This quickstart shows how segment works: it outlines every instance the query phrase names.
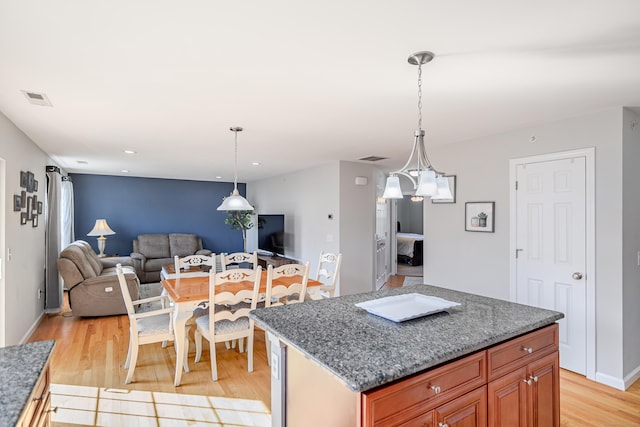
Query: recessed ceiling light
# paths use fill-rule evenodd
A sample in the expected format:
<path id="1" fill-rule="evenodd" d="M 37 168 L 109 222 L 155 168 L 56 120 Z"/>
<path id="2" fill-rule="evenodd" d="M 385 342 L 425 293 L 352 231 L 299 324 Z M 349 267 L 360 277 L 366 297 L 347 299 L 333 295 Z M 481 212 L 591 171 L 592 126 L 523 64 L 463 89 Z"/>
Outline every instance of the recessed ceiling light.
<path id="1" fill-rule="evenodd" d="M 43 106 L 48 106 L 53 107 L 47 95 L 43 93 L 41 93 L 30 91 L 21 90 L 21 91 L 29 101 L 31 104 Z"/>
<path id="2" fill-rule="evenodd" d="M 128 173 L 129 171 L 130 170 L 122 169 L 121 172 L 124 173 Z"/>
<path id="3" fill-rule="evenodd" d="M 127 154 L 136 154 L 136 151 L 130 150 L 124 150 L 124 153 Z"/>
<path id="4" fill-rule="evenodd" d="M 259 162 L 252 162 L 253 167 L 254 166 L 258 166 L 262 164 Z"/>
<path id="5" fill-rule="evenodd" d="M 77 163 L 80 164 L 88 164 L 88 162 L 84 160 L 77 160 Z"/>
<path id="6" fill-rule="evenodd" d="M 218 179 L 223 179 L 223 176 L 219 176 L 219 175 L 214 178 Z"/>

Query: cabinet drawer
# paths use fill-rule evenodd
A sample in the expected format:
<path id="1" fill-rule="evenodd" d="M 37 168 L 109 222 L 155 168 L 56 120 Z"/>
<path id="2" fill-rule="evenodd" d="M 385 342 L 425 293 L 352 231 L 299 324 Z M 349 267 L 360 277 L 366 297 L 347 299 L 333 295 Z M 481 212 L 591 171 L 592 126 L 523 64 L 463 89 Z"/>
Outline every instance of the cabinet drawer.
<path id="1" fill-rule="evenodd" d="M 50 406 L 50 395 L 49 390 L 50 376 L 49 366 L 47 366 L 43 371 L 39 380 L 34 387 L 33 391 L 18 424 L 19 426 L 30 427 L 39 425 L 40 420 L 46 418 L 47 412 Z"/>
<path id="2" fill-rule="evenodd" d="M 485 384 L 487 380 L 486 369 L 486 353 L 482 351 L 441 367 L 408 378 L 399 382 L 371 391 L 363 393 L 362 398 L 363 417 L 365 425 L 386 426 L 396 425 L 443 403 Z"/>
<path id="3" fill-rule="evenodd" d="M 558 324 L 554 324 L 541 329 L 527 334 L 491 348 L 487 350 L 489 380 L 495 379 L 540 357 L 558 350 Z"/>

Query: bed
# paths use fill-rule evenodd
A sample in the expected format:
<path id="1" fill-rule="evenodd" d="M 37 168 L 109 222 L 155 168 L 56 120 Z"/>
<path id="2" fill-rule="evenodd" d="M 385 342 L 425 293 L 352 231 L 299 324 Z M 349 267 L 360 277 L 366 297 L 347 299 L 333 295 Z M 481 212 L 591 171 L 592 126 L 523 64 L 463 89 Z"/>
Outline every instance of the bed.
<path id="1" fill-rule="evenodd" d="M 423 265 L 423 245 L 424 235 L 412 233 L 403 233 L 399 232 L 396 234 L 397 248 L 397 258 L 398 262 L 414 266 Z"/>

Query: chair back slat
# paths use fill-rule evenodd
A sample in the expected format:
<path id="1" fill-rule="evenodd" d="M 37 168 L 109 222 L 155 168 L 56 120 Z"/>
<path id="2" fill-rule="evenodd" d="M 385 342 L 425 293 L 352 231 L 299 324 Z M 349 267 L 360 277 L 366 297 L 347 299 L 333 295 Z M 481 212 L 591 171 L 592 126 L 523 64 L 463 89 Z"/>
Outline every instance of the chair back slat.
<path id="1" fill-rule="evenodd" d="M 242 252 L 237 252 L 228 254 L 224 253 L 220 253 L 220 266 L 223 271 L 231 268 L 232 267 L 241 267 L 247 264 L 251 264 L 251 269 L 255 270 L 258 266 L 257 257 L 257 252 L 250 253 Z"/>
<path id="2" fill-rule="evenodd" d="M 302 264 L 286 264 L 278 267 L 268 266 L 267 277 L 267 285 L 265 303 L 265 307 L 287 304 L 304 301 L 309 275 L 309 262 Z"/>

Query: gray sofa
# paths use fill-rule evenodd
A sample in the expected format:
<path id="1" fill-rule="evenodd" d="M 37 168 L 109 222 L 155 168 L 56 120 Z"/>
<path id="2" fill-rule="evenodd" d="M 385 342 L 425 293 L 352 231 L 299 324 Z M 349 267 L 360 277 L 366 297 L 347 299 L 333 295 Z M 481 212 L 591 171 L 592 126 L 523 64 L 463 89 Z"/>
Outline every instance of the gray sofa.
<path id="1" fill-rule="evenodd" d="M 57 268 L 64 281 L 65 288 L 68 289 L 69 302 L 74 316 L 101 316 L 126 314 L 127 310 L 123 300 L 115 267 L 117 263 L 122 263 L 130 294 L 133 300 L 139 299 L 139 280 L 132 265 L 124 265 L 131 264 L 130 257 L 99 258 L 87 241 L 77 240 L 64 249 L 57 260 Z"/>
<path id="2" fill-rule="evenodd" d="M 189 255 L 211 255 L 211 251 L 203 248 L 201 238 L 194 234 L 178 233 L 172 233 L 170 234 L 142 234 L 138 235 L 138 239 L 133 240 L 133 251 L 130 255 L 137 275 L 142 283 L 156 282 L 160 281 L 160 274 L 163 264 L 174 264 L 174 256 L 183 257 Z"/>

